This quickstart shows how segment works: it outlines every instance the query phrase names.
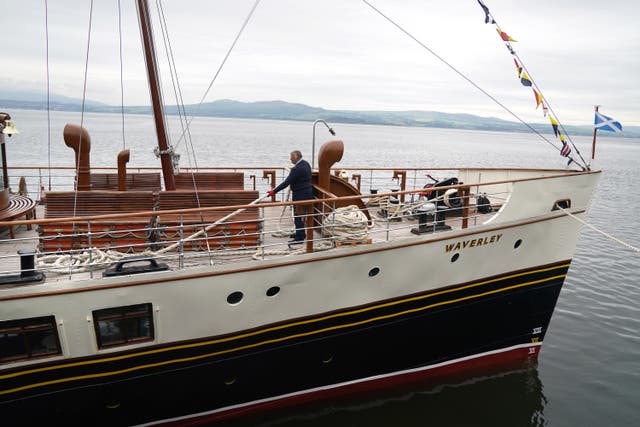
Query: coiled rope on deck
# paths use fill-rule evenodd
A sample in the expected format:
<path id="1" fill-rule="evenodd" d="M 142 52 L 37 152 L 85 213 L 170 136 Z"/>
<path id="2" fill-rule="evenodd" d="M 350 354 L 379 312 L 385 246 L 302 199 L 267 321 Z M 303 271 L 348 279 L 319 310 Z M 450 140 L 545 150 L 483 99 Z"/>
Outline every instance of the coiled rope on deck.
<path id="1" fill-rule="evenodd" d="M 355 205 L 349 205 L 349 206 L 338 208 L 324 218 L 323 223 L 323 235 L 331 237 L 334 240 L 363 240 L 368 238 L 368 228 L 373 227 L 368 224 L 369 221 L 365 214 Z"/>
<path id="2" fill-rule="evenodd" d="M 111 250 L 104 251 L 97 248 L 92 248 L 82 252 L 70 254 L 53 254 L 42 256 L 37 259 L 37 264 L 38 268 L 51 272 L 63 274 L 84 272 L 102 268 L 106 265 L 121 260 L 129 254 Z M 150 253 L 145 251 L 139 255 L 146 255 Z"/>

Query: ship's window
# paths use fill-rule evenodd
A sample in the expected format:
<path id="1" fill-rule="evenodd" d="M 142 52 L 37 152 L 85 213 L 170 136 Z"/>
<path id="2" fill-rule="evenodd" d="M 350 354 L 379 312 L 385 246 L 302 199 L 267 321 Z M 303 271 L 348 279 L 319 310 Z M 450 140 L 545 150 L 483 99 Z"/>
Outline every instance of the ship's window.
<path id="1" fill-rule="evenodd" d="M 60 343 L 54 315 L 42 317 L 4 321 L 0 321 L 0 363 L 51 356 L 60 355 L 61 351 Z"/>
<path id="2" fill-rule="evenodd" d="M 154 339 L 154 332 L 152 312 L 152 303 L 141 304 L 97 310 L 93 312 L 94 323 L 98 345 L 99 348 L 105 348 L 142 342 L 146 341 L 150 341 Z"/>
<path id="3" fill-rule="evenodd" d="M 230 305 L 235 305 L 239 304 L 242 300 L 244 296 L 242 292 L 238 291 L 228 294 L 227 301 Z"/>
<path id="4" fill-rule="evenodd" d="M 519 248 L 522 243 L 522 239 L 518 239 L 514 244 L 514 249 L 515 249 Z"/>
<path id="5" fill-rule="evenodd" d="M 455 253 L 451 258 L 451 261 L 452 263 L 457 261 L 460 255 L 459 253 Z"/>
<path id="6" fill-rule="evenodd" d="M 373 267 L 368 273 L 369 277 L 373 277 L 380 273 L 380 268 L 378 267 Z"/>
<path id="7" fill-rule="evenodd" d="M 276 295 L 280 292 L 280 288 L 277 286 L 272 286 L 274 287 L 270 287 L 266 292 L 266 295 L 270 297 L 272 297 Z"/>

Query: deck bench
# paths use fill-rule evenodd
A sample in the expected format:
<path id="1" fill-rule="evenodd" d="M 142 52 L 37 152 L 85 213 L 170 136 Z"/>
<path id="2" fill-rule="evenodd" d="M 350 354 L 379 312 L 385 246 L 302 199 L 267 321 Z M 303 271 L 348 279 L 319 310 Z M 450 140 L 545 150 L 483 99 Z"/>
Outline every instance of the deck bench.
<path id="1" fill-rule="evenodd" d="M 31 219 L 35 219 L 35 214 L 36 202 L 25 195 L 15 194 L 10 194 L 7 206 L 0 210 L 0 221 L 12 221 L 23 216 L 28 220 Z M 8 226 L 11 240 L 15 237 L 14 233 L 14 229 L 12 225 Z M 31 230 L 31 225 L 27 224 L 27 229 Z"/>
<path id="2" fill-rule="evenodd" d="M 213 190 L 244 190 L 244 172 L 205 172 L 183 173 L 185 172 L 174 175 L 176 190 L 188 190 L 192 191 Z M 195 180 L 195 188 L 194 189 L 194 182 Z"/>
<path id="3" fill-rule="evenodd" d="M 148 231 L 146 229 L 151 221 L 151 217 L 119 218 L 115 219 L 68 222 L 60 222 L 41 225 L 38 230 L 40 237 L 40 248 L 41 252 L 60 251 L 66 251 L 94 247 L 105 248 L 118 246 L 117 250 L 122 252 L 141 251 L 146 249 Z M 61 218 L 91 216 L 148 211 L 152 211 L 156 203 L 156 193 L 149 191 L 125 191 L 94 190 L 90 191 L 66 192 L 46 192 L 45 218 Z M 86 232 L 92 232 L 90 246 Z"/>
<path id="4" fill-rule="evenodd" d="M 161 180 L 160 173 L 154 173 L 130 173 L 126 174 L 126 185 L 127 191 L 131 190 L 144 191 L 161 191 Z M 94 190 L 118 190 L 118 173 L 91 173 L 90 177 L 91 189 Z"/>

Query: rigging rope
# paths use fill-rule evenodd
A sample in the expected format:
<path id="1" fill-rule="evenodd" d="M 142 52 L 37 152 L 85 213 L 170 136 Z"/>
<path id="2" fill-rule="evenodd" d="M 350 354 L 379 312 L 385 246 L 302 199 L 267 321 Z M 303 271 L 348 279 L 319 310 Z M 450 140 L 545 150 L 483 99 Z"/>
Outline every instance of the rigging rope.
<path id="1" fill-rule="evenodd" d="M 85 106 L 88 74 L 89 58 L 91 39 L 93 8 L 94 2 L 91 0 L 90 5 L 89 16 L 88 31 L 85 64 L 83 84 L 80 127 L 83 128 Z M 78 151 L 78 159 L 76 159 L 75 182 L 74 197 L 73 216 L 76 216 L 77 210 L 77 205 L 79 170 L 80 165 L 79 158 L 79 154 L 82 150 L 82 132 L 80 132 L 79 146 Z"/>
<path id="2" fill-rule="evenodd" d="M 380 10 L 374 6 L 367 0 L 361 0 L 364 3 L 386 20 L 410 38 L 457 74 L 503 109 L 530 130 L 557 150 L 561 152 L 561 148 L 557 147 L 554 143 L 550 141 L 543 135 L 529 124 L 522 119 L 514 112 L 460 71 L 430 48 L 385 14 Z M 580 165 L 584 170 L 587 165 Z M 576 164 L 580 164 L 570 157 Z"/>
<path id="3" fill-rule="evenodd" d="M 507 37 L 502 37 L 502 34 L 507 34 L 502 31 L 495 18 L 484 3 L 480 0 L 478 0 L 486 15 L 485 22 L 494 24 L 511 55 L 519 61 L 515 65 L 521 68 L 528 79 L 531 83 L 534 89 L 534 93 L 538 92 L 541 98 L 538 102 L 543 105 L 543 110 L 546 106 L 553 116 L 557 121 L 559 126 L 567 137 L 571 145 L 576 151 L 583 163 L 583 170 L 588 168 L 587 163 L 564 126 L 551 106 L 547 98 L 543 96 L 542 92 L 524 63 L 511 44 L 512 38 L 507 35 Z M 566 157 L 575 163 L 575 159 L 568 155 Z M 559 148 L 562 154 L 562 148 Z M 519 71 L 519 77 L 521 76 Z"/>
<path id="4" fill-rule="evenodd" d="M 563 208 L 558 206 L 559 209 L 569 216 L 574 219 L 593 230 L 607 238 L 637 253 L 640 253 L 640 248 L 635 247 L 607 233 L 599 229 L 576 216 L 567 210 Z"/>
<path id="5" fill-rule="evenodd" d="M 186 122 L 186 111 L 184 106 L 184 102 L 181 89 L 179 82 L 177 68 L 169 35 L 168 27 L 161 0 L 156 0 L 156 5 L 159 17 L 165 50 L 167 57 L 174 94 L 176 101 L 176 105 L 178 109 L 178 115 L 183 134 L 187 131 L 190 146 L 193 151 L 193 147 L 191 133 L 188 127 L 185 128 Z M 187 153 L 190 165 L 191 167 L 191 154 L 187 148 Z M 194 154 L 194 163 L 197 170 L 197 161 Z"/>
<path id="6" fill-rule="evenodd" d="M 177 69 L 168 33 L 168 29 L 161 0 L 156 0 L 156 2 L 159 13 L 163 38 L 171 72 L 171 77 L 182 130 L 182 134 L 175 145 L 176 149 L 187 134 L 187 157 L 190 168 L 193 164 L 197 172 L 198 166 L 190 130 L 190 125 L 198 110 L 204 101 L 214 83 L 244 30 L 258 5 L 261 0 L 256 0 L 234 41 L 225 56 L 217 71 L 193 113 L 192 117 L 187 121 L 186 116 L 186 112 L 177 74 Z M 191 177 L 194 189 L 196 190 L 196 203 L 200 208 L 200 202 L 195 177 L 192 171 Z M 205 239 L 208 249 L 209 241 Z M 206 229 L 201 230 L 207 235 L 206 234 Z"/>
<path id="7" fill-rule="evenodd" d="M 230 55 L 249 22 L 253 14 L 260 2 L 260 0 L 256 0 L 239 31 L 224 57 L 221 63 L 213 77 L 208 87 L 193 112 L 192 115 L 187 124 L 188 128 L 190 125 L 207 96 L 212 87 Z M 176 145 L 177 147 L 184 137 L 184 132 L 180 137 Z"/>
<path id="8" fill-rule="evenodd" d="M 122 41 L 122 27 L 121 22 L 122 18 L 121 13 L 121 4 L 120 0 L 117 1 L 118 8 L 118 22 L 119 44 L 120 75 L 121 108 L 122 128 L 122 136 L 123 150 L 126 149 L 125 128 L 124 98 L 124 85 L 123 64 Z"/>
<path id="9" fill-rule="evenodd" d="M 163 42 L 169 67 L 172 85 L 178 111 L 178 115 L 183 134 L 187 133 L 188 137 L 188 142 L 186 150 L 188 164 L 192 168 L 192 159 L 196 172 L 198 169 L 197 160 L 195 155 L 195 151 L 189 126 L 186 123 L 186 111 L 184 105 L 181 88 L 179 82 L 177 68 L 170 40 L 167 22 L 161 0 L 156 0 L 156 4 L 160 21 Z M 196 207 L 201 207 L 200 197 L 193 171 L 191 175 L 192 184 L 195 191 Z M 202 229 L 205 235 L 205 243 L 207 247 L 207 251 L 210 252 L 209 241 L 207 237 L 206 229 Z M 204 222 L 204 217 L 201 212 L 200 216 L 202 224 Z"/>
<path id="10" fill-rule="evenodd" d="M 198 166 L 191 134 L 190 129 L 186 123 L 187 119 L 182 92 L 178 76 L 177 68 L 169 35 L 168 26 L 164 12 L 163 6 L 161 0 L 156 0 L 156 6 L 158 10 L 163 42 L 170 72 L 171 81 L 177 108 L 178 115 L 183 135 L 186 133 L 188 136 L 188 145 L 186 150 L 188 163 L 190 168 L 192 167 L 198 170 Z M 192 173 L 192 182 L 195 192 L 197 207 L 201 207 L 199 198 L 197 184 Z"/>
<path id="11" fill-rule="evenodd" d="M 50 81 L 49 58 L 49 37 L 48 14 L 48 2 L 49 1 L 45 0 L 45 31 L 46 53 L 46 71 L 47 93 L 47 133 L 48 155 L 48 189 L 50 192 L 52 188 L 51 165 L 51 125 L 50 110 L 51 112 L 50 103 Z"/>

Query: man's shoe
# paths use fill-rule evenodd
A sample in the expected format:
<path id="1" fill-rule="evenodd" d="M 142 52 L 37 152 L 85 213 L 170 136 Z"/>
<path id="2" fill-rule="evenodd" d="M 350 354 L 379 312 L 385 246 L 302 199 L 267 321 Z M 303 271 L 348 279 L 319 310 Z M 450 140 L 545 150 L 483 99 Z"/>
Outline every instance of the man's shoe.
<path id="1" fill-rule="evenodd" d="M 296 239 L 288 241 L 288 245 L 289 249 L 294 249 L 294 245 L 296 246 L 301 244 L 305 241 L 301 240 L 294 240 Z"/>
<path id="2" fill-rule="evenodd" d="M 290 238 L 294 239 L 296 235 L 294 234 L 296 233 L 293 233 L 289 235 L 289 239 Z"/>

